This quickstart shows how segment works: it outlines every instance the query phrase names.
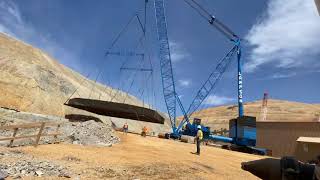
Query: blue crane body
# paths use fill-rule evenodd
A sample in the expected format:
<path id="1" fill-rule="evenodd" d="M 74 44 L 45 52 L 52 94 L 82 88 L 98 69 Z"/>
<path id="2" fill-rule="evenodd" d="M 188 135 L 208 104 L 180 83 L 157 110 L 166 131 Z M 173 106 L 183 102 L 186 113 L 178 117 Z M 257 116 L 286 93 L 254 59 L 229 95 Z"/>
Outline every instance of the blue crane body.
<path id="1" fill-rule="evenodd" d="M 171 137 L 178 138 L 183 134 L 195 136 L 199 122 L 195 122 L 191 123 L 189 119 L 194 112 L 195 112 L 217 84 L 226 70 L 232 59 L 236 54 L 238 69 L 237 79 L 238 81 L 238 113 L 239 117 L 230 121 L 229 124 L 230 133 L 229 137 L 218 136 L 210 134 L 210 128 L 201 125 L 205 138 L 217 141 L 227 142 L 236 145 L 248 147 L 254 147 L 256 142 L 256 135 L 255 118 L 246 116 L 244 116 L 243 109 L 243 79 L 242 74 L 241 39 L 226 26 L 203 8 L 194 0 L 183 0 L 192 7 L 213 26 L 230 40 L 234 45 L 224 58 L 221 59 L 214 70 L 209 76 L 205 82 L 198 91 L 195 97 L 186 112 L 179 97 L 176 92 L 171 60 L 170 49 L 168 38 L 167 27 L 165 12 L 164 0 L 155 0 L 154 4 L 158 38 L 160 50 L 159 52 L 161 73 L 164 97 L 172 129 Z M 176 119 L 176 110 L 177 102 L 183 114 L 183 118 L 177 126 Z M 185 126 L 184 130 L 181 129 Z"/>

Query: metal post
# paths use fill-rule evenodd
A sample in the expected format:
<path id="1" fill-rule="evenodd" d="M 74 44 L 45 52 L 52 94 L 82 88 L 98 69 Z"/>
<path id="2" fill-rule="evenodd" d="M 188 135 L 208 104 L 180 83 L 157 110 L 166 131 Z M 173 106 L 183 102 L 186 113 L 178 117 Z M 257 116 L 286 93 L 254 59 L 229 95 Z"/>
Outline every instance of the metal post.
<path id="1" fill-rule="evenodd" d="M 242 117 L 243 115 L 243 85 L 242 72 L 241 55 L 241 51 L 240 40 L 238 40 L 237 45 L 238 43 L 237 47 L 238 46 L 237 54 L 238 70 L 238 113 L 239 117 Z"/>

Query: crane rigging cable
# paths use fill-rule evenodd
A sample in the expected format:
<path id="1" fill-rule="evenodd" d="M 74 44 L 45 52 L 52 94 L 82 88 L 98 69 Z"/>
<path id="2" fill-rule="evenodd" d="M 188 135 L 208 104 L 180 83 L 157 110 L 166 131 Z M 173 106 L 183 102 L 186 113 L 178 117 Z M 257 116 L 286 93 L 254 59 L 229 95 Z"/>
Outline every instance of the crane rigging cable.
<path id="1" fill-rule="evenodd" d="M 84 110 L 98 114 L 116 117 L 123 118 L 133 119 L 143 121 L 158 123 L 164 123 L 164 118 L 158 113 L 154 110 L 129 104 L 125 104 L 126 101 L 133 86 L 137 80 L 137 75 L 139 71 L 151 72 L 149 76 L 141 76 L 141 78 L 145 78 L 147 80 L 142 80 L 141 83 L 142 87 L 138 90 L 138 94 L 143 98 L 145 97 L 145 87 L 147 87 L 148 81 L 152 78 L 153 80 L 153 69 L 149 51 L 146 46 L 147 45 L 141 42 L 146 39 L 146 34 L 147 30 L 146 26 L 147 22 L 146 17 L 146 6 L 147 0 L 145 0 L 145 17 L 144 26 L 138 14 L 131 18 L 125 26 L 116 37 L 112 42 L 105 55 L 107 58 L 111 55 L 121 55 L 123 54 L 128 57 L 131 56 L 141 56 L 138 67 L 137 69 L 132 68 L 130 69 L 126 69 L 125 65 L 128 60 L 127 58 L 120 69 L 120 74 L 122 77 L 124 70 L 138 70 L 138 71 L 134 71 L 132 76 L 131 76 L 132 80 L 129 84 L 129 88 L 125 94 L 121 99 L 123 98 L 123 103 L 111 102 L 119 92 L 121 84 L 119 86 L 119 90 L 111 97 L 110 101 L 100 100 L 102 93 L 98 94 L 99 100 L 92 99 L 78 98 L 74 98 L 70 99 L 66 105 L 72 107 Z M 143 36 L 138 40 L 137 47 L 142 44 L 144 47 L 144 51 L 148 52 L 149 56 L 145 56 L 141 54 L 137 53 L 119 53 L 111 51 L 115 45 L 122 36 L 128 30 L 129 26 L 134 21 L 132 20 L 136 19 L 139 26 L 143 33 Z M 94 92 L 96 84 L 100 77 L 102 78 L 103 76 L 102 70 L 103 64 L 102 64 L 94 81 L 94 83 L 89 96 L 90 98 L 95 94 Z M 149 61 L 150 71 L 144 67 L 143 68 L 144 62 Z M 131 79 L 128 78 L 124 80 L 130 81 Z M 105 90 L 108 87 L 104 87 Z"/>
<path id="2" fill-rule="evenodd" d="M 106 52 L 105 55 L 107 59 L 109 55 L 121 55 L 121 53 L 120 52 L 114 53 L 116 52 L 111 52 L 114 46 L 125 32 L 128 30 L 129 26 L 133 21 L 136 18 L 139 23 L 140 27 L 143 33 L 145 32 L 145 29 L 142 24 L 138 14 L 136 13 L 131 17 L 127 23 L 112 42 L 110 46 Z M 94 90 L 95 86 L 95 85 L 101 74 L 103 70 L 102 69 L 103 65 L 102 65 L 95 79 L 93 87 L 89 95 L 89 98 L 91 98 L 91 96 Z M 138 56 L 142 54 L 131 52 L 127 53 L 124 54 L 127 56 Z M 115 98 L 111 98 L 111 102 L 113 99 Z"/>
<path id="3" fill-rule="evenodd" d="M 150 78 L 150 76 L 153 76 L 153 68 L 151 60 L 150 53 L 148 46 L 146 44 L 147 40 L 146 36 L 147 30 L 146 7 L 147 1 L 145 1 L 145 18 L 144 27 L 141 26 L 143 31 L 143 35 L 139 41 L 142 46 L 143 46 L 145 53 L 146 54 L 148 54 L 148 57 L 144 56 L 141 60 L 138 68 L 125 68 L 124 66 L 126 62 L 124 62 L 120 69 L 121 70 L 133 70 L 135 71 L 133 75 L 130 77 L 133 77 L 128 90 L 126 92 L 126 99 L 125 97 L 123 103 L 125 103 L 127 98 L 130 95 L 127 93 L 131 92 L 132 89 L 134 84 L 135 84 L 136 80 L 138 77 L 138 72 L 150 72 L 150 74 L 146 79 L 143 74 L 142 78 L 145 78 L 145 80 L 142 79 L 140 85 L 141 83 L 141 87 L 138 91 L 138 95 L 140 92 L 140 96 L 143 101 L 143 107 L 144 105 L 144 89 L 148 87 L 144 85 L 147 84 Z M 145 59 L 148 59 L 150 68 L 143 68 L 143 63 Z M 139 21 L 139 24 L 142 25 L 141 21 Z M 149 101 L 149 105 L 151 104 Z"/>
<path id="4" fill-rule="evenodd" d="M 79 85 L 73 92 L 72 94 L 71 92 L 71 94 L 64 103 L 65 105 L 71 98 L 78 90 L 86 80 L 86 79 L 90 77 L 91 72 L 89 72 L 85 78 L 83 78 Z"/>
<path id="5" fill-rule="evenodd" d="M 126 31 L 127 32 L 130 25 L 135 19 L 138 21 L 141 31 L 145 34 L 146 28 L 144 27 L 143 26 L 138 14 L 136 13 L 133 15 L 132 15 L 130 19 L 116 36 L 109 47 L 105 55 L 107 59 L 110 55 L 120 55 L 121 53 L 119 53 L 111 52 L 111 51 L 115 45 L 123 35 Z M 102 73 L 105 61 L 100 67 L 96 76 L 90 92 L 89 94 L 89 98 L 91 98 L 94 93 L 95 87 L 98 80 L 102 75 Z M 125 54 L 127 56 L 145 56 L 143 55 L 138 53 L 130 52 L 128 53 L 123 53 L 121 54 Z M 71 94 L 71 95 L 66 101 L 66 102 L 78 91 L 79 87 Z M 121 89 L 117 89 L 115 95 L 116 96 L 118 92 Z M 116 97 L 113 97 L 115 96 L 111 97 L 111 101 Z M 84 81 L 80 83 L 80 87 L 82 85 Z M 144 38 L 143 35 L 139 41 Z M 99 100 L 101 96 L 101 94 L 100 93 Z M 87 78 L 90 76 L 88 75 L 86 78 Z M 145 23 L 146 25 L 146 21 L 145 19 Z M 106 89 L 107 87 L 103 88 Z M 121 65 L 124 66 L 124 65 L 125 64 Z M 92 72 L 88 73 L 91 74 L 91 73 Z"/>
<path id="6" fill-rule="evenodd" d="M 131 68 L 133 67 L 126 68 L 125 65 L 127 64 L 128 60 L 127 58 L 122 64 L 120 68 L 120 72 L 121 74 L 120 76 L 121 78 L 124 70 L 129 70 L 134 71 L 133 75 L 131 75 L 131 77 L 132 81 L 130 83 L 130 78 L 126 78 L 127 82 L 130 84 L 129 89 L 125 92 L 128 92 L 123 100 L 123 103 L 125 103 L 127 98 L 129 95 L 128 93 L 130 92 L 136 80 L 138 74 L 137 73 L 138 71 L 142 72 L 143 71 L 148 71 L 152 72 L 153 70 L 152 64 L 148 48 L 147 48 L 146 44 L 143 44 L 143 39 L 146 43 L 147 22 L 146 15 L 146 5 L 147 1 L 145 1 L 145 18 L 144 25 L 143 27 L 142 22 L 138 14 L 136 16 L 140 26 L 143 33 L 143 36 L 140 38 L 136 48 L 136 50 L 138 46 L 141 45 L 144 47 L 145 51 L 145 53 L 148 53 L 149 57 L 148 61 L 149 59 L 150 68 L 143 68 L 143 60 L 147 57 L 143 56 L 140 58 L 142 58 L 139 64 L 139 67 L 137 68 Z M 118 95 L 119 91 L 118 91 L 112 96 L 111 101 Z M 118 89 L 123 89 L 123 85 L 128 83 L 121 83 Z M 142 84 L 142 88 L 144 87 L 144 83 L 140 83 Z M 149 78 L 148 77 L 146 81 L 148 81 Z M 139 89 L 138 94 L 140 91 Z M 123 81 L 121 80 L 120 80 L 121 82 Z M 144 77 L 146 76 L 141 76 Z"/>
<path id="7" fill-rule="evenodd" d="M 120 78 L 120 80 L 120 85 L 118 89 L 112 97 L 110 101 L 113 101 L 114 98 L 119 95 L 121 89 L 125 88 L 123 86 L 127 83 L 123 83 L 121 80 Z M 128 62 L 128 58 L 126 58 L 126 59 L 122 64 L 120 68 L 120 77 L 121 78 L 123 73 L 123 69 L 127 62 Z M 139 39 L 139 40 L 135 48 L 135 51 L 141 43 L 144 36 L 143 34 Z M 135 73 L 132 77 L 131 75 L 131 79 L 133 77 L 135 77 Z M 129 82 L 130 79 L 125 79 Z M 141 68 L 143 66 L 140 66 L 140 67 Z M 140 63 L 141 64 L 141 60 Z M 129 84 L 131 84 L 130 82 Z M 126 97 L 127 99 L 127 96 Z"/>
<path id="8" fill-rule="evenodd" d="M 191 0 L 191 3 L 190 0 L 185 0 L 183 1 L 198 13 L 198 14 L 212 25 L 216 27 L 217 30 L 223 34 L 230 40 L 234 42 L 236 42 L 239 38 L 231 29 L 226 26 L 216 18 L 195 0 Z"/>
<path id="9" fill-rule="evenodd" d="M 129 20 L 127 23 L 119 33 L 118 33 L 116 37 L 112 42 L 109 48 L 108 49 L 106 54 L 105 55 L 107 59 L 108 57 L 108 53 L 114 46 L 118 41 L 122 35 L 126 32 L 129 26 L 136 16 L 136 14 L 134 14 Z M 102 67 L 100 68 L 99 68 L 98 73 L 96 77 L 91 91 L 89 95 L 89 99 L 91 97 L 92 93 L 93 92 L 97 81 L 102 71 L 102 69 L 103 65 L 99 67 Z"/>

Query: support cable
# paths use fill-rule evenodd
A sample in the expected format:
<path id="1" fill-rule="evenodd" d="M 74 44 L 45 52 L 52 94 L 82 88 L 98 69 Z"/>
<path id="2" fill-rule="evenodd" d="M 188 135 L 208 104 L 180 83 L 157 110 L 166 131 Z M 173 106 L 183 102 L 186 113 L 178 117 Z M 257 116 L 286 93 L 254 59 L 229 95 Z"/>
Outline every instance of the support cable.
<path id="1" fill-rule="evenodd" d="M 115 97 L 120 93 L 120 89 L 122 89 L 125 83 L 121 83 L 121 81 L 118 89 L 112 97 L 110 101 L 112 102 Z M 137 49 L 143 38 L 143 37 L 144 36 L 140 37 L 138 42 L 135 48 L 135 50 Z M 122 64 L 120 68 L 120 69 L 121 70 L 121 68 L 123 68 L 128 61 L 128 58 L 126 58 L 126 59 Z M 121 73 L 119 74 L 122 74 L 122 71 L 119 72 Z M 128 80 L 129 82 L 129 79 Z"/>
<path id="2" fill-rule="evenodd" d="M 123 34 L 125 32 L 126 32 L 129 26 L 133 20 L 136 16 L 136 14 L 132 16 L 127 23 L 118 34 L 114 40 L 112 42 L 105 55 L 107 58 L 109 54 L 109 53 L 114 46 L 118 41 Z M 94 82 L 93 87 L 89 95 L 89 99 L 90 98 L 95 87 L 95 85 L 102 71 L 102 67 L 104 66 L 101 66 L 101 67 Z"/>
<path id="3" fill-rule="evenodd" d="M 74 91 L 67 99 L 64 103 L 65 104 L 70 100 L 72 96 L 76 93 L 81 86 L 89 77 L 91 73 L 90 71 L 84 79 L 83 77 L 83 79 L 79 85 L 79 87 L 77 87 Z M 78 94 L 80 97 L 79 93 Z"/>
<path id="4" fill-rule="evenodd" d="M 236 42 L 239 38 L 234 32 L 220 21 L 214 16 L 210 13 L 202 6 L 195 0 L 191 0 L 191 2 L 188 0 L 184 0 L 184 2 L 185 2 L 192 8 L 202 17 L 212 25 L 220 32 L 226 36 L 230 41 Z M 192 2 L 194 3 L 191 3 Z"/>

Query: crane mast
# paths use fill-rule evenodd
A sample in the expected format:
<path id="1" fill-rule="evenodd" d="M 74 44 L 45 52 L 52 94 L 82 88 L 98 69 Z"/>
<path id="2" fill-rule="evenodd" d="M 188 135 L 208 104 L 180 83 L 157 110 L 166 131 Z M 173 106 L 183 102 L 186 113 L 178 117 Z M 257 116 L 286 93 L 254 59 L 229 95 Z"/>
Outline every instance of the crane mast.
<path id="1" fill-rule="evenodd" d="M 172 64 L 169 45 L 167 29 L 167 24 L 165 15 L 164 4 L 163 0 L 155 0 L 154 2 L 156 21 L 158 37 L 160 52 L 159 50 L 160 62 L 160 67 L 162 80 L 163 92 L 164 97 L 167 110 L 171 123 L 172 128 L 175 133 L 176 129 L 176 95 L 174 79 L 173 75 Z"/>
<path id="2" fill-rule="evenodd" d="M 189 123 L 189 117 L 195 112 L 217 84 L 220 79 L 231 61 L 232 57 L 237 53 L 238 67 L 238 72 L 237 76 L 238 80 L 238 109 L 239 117 L 243 117 L 243 108 L 242 99 L 243 95 L 242 86 L 243 88 L 242 80 L 241 53 L 240 38 L 214 16 L 209 13 L 194 0 L 183 0 L 188 4 L 194 9 L 213 26 L 235 44 L 233 47 L 227 54 L 218 64 L 214 70 L 207 79 L 200 89 L 190 105 L 186 112 L 176 92 L 171 60 L 170 50 L 168 38 L 167 27 L 165 12 L 164 0 L 155 0 L 154 2 L 156 21 L 159 45 L 160 65 L 164 97 L 173 132 L 173 134 L 178 134 L 185 123 Z M 183 114 L 184 118 L 180 123 L 178 127 L 176 127 L 176 106 L 177 102 Z"/>

